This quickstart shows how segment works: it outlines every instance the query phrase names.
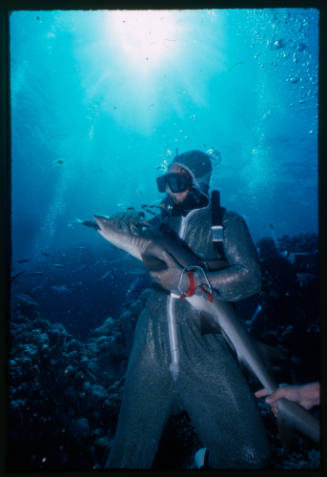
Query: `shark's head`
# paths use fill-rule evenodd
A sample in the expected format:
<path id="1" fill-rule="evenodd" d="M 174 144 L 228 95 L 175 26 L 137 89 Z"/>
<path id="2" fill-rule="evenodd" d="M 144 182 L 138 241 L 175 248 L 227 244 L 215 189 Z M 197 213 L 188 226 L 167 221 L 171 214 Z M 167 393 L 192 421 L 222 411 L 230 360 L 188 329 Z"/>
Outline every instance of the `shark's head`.
<path id="1" fill-rule="evenodd" d="M 94 218 L 99 228 L 98 233 L 108 241 L 115 246 L 125 251 L 133 256 L 141 261 L 142 242 L 141 244 L 139 237 L 133 235 L 127 225 L 120 221 L 107 217 L 95 215 Z"/>
<path id="2" fill-rule="evenodd" d="M 133 234 L 129 225 L 123 221 L 108 217 L 95 215 L 94 219 L 99 228 L 98 233 L 108 241 L 119 249 L 123 250 L 143 262 L 146 267 L 150 270 L 161 270 L 166 268 L 165 262 L 162 259 L 162 246 L 156 243 L 155 237 L 150 230 L 143 232 L 137 229 Z"/>
<path id="3" fill-rule="evenodd" d="M 150 260 L 146 251 L 151 243 L 152 245 L 151 235 L 142 233 L 140 229 L 134 227 L 120 219 L 95 215 L 94 218 L 99 228 L 98 233 L 113 245 L 125 251 L 136 258 L 144 262 L 147 268 Z M 149 260 L 145 263 L 144 257 L 146 256 Z"/>

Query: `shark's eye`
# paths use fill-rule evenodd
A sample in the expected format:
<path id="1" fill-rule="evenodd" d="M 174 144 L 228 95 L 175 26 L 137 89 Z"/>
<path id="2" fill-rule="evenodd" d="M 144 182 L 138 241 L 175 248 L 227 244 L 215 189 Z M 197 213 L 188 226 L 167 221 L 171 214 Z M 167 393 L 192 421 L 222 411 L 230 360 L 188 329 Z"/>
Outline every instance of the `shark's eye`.
<path id="1" fill-rule="evenodd" d="M 134 235 L 138 235 L 140 230 L 139 224 L 135 224 L 131 223 L 130 226 L 130 230 Z"/>

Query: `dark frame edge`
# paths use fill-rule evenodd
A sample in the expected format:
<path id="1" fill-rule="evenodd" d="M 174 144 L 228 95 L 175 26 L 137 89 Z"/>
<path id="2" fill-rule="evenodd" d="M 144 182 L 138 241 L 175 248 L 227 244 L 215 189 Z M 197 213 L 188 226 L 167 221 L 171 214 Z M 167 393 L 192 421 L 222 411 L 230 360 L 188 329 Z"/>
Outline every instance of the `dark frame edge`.
<path id="1" fill-rule="evenodd" d="M 9 338 L 10 294 L 11 243 L 10 239 L 11 221 L 11 172 L 10 149 L 10 113 L 9 58 L 9 21 L 10 11 L 1 9 L 0 12 L 0 49 L 1 61 L 0 86 L 1 90 L 0 103 L 0 151 L 0 238 L 1 243 L 0 262 L 0 309 L 1 325 L 0 341 L 1 383 L 0 413 L 1 431 L 2 437 L 1 441 L 3 444 L 0 448 L 0 454 L 1 474 L 4 474 L 6 469 L 7 421 L 8 417 L 7 408 L 7 366 L 8 360 Z"/>

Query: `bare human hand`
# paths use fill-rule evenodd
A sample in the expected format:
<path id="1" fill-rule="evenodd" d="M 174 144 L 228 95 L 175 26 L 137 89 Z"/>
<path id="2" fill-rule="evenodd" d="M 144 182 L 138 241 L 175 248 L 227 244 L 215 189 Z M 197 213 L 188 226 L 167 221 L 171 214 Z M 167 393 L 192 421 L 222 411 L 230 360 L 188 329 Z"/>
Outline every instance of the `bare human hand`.
<path id="1" fill-rule="evenodd" d="M 314 382 L 304 385 L 283 385 L 278 388 L 275 392 L 269 395 L 268 391 L 265 389 L 258 390 L 255 394 L 256 397 L 259 398 L 267 396 L 265 400 L 271 407 L 274 414 L 277 415 L 278 413 L 278 406 L 277 401 L 281 398 L 285 398 L 291 401 L 296 402 L 306 409 L 309 409 L 314 406 L 320 404 L 320 385 L 318 382 Z"/>

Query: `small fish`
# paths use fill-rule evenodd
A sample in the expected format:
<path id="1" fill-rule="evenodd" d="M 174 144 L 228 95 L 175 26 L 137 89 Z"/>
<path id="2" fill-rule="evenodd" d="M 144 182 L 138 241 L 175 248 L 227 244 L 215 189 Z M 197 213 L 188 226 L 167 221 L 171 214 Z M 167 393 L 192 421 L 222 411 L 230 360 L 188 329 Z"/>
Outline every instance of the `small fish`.
<path id="1" fill-rule="evenodd" d="M 64 265 L 62 264 L 57 263 L 59 264 L 52 264 L 53 267 L 62 269 L 63 267 L 64 269 Z"/>
<path id="2" fill-rule="evenodd" d="M 134 270 L 136 269 L 131 270 L 133 269 L 130 270 L 125 272 L 126 275 L 139 275 L 146 274 L 146 271 L 144 269 Z"/>
<path id="3" fill-rule="evenodd" d="M 16 279 L 24 273 L 26 272 L 24 271 L 22 271 L 13 276 L 11 276 L 11 279 L 12 281 Z"/>
<path id="4" fill-rule="evenodd" d="M 147 210 L 145 211 L 152 215 L 156 216 L 157 214 L 154 212 L 148 209 L 144 209 Z"/>
<path id="5" fill-rule="evenodd" d="M 32 297 L 25 293 L 18 293 L 15 295 L 18 300 L 23 303 L 36 306 L 40 306 L 39 305 Z"/>
<path id="6" fill-rule="evenodd" d="M 33 287 L 31 291 L 34 292 L 38 291 L 44 288 L 44 285 L 39 285 L 35 287 Z"/>
<path id="7" fill-rule="evenodd" d="M 54 161 L 50 164 L 55 165 L 60 165 L 64 163 L 64 161 L 60 159 Z"/>
<path id="8" fill-rule="evenodd" d="M 41 250 L 41 254 L 48 257 L 54 257 L 56 256 L 48 253 L 49 252 L 42 251 Z"/>
<path id="9" fill-rule="evenodd" d="M 143 204 L 142 203 L 141 208 L 146 208 L 144 209 L 151 208 L 160 208 L 158 209 L 162 208 L 158 205 L 149 205 Z"/>
<path id="10" fill-rule="evenodd" d="M 74 287 L 79 287 L 83 285 L 83 282 L 81 281 L 76 281 L 72 283 L 71 286 Z"/>
<path id="11" fill-rule="evenodd" d="M 82 271 L 83 270 L 86 268 L 86 265 L 82 264 L 84 265 L 82 265 L 76 269 L 72 271 L 74 272 L 73 273 Z"/>
<path id="12" fill-rule="evenodd" d="M 229 68 L 228 72 L 230 72 L 237 66 L 246 62 L 242 61 L 240 61 L 236 63 Z"/>
<path id="13" fill-rule="evenodd" d="M 51 286 L 51 289 L 58 293 L 63 294 L 67 293 L 71 293 L 71 290 L 66 287 L 66 285 L 60 285 L 56 286 Z"/>
<path id="14" fill-rule="evenodd" d="M 135 210 L 135 207 L 127 207 L 127 210 Z"/>

